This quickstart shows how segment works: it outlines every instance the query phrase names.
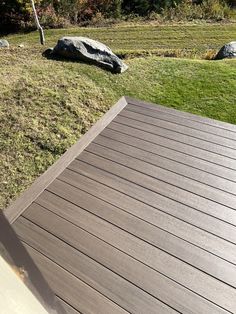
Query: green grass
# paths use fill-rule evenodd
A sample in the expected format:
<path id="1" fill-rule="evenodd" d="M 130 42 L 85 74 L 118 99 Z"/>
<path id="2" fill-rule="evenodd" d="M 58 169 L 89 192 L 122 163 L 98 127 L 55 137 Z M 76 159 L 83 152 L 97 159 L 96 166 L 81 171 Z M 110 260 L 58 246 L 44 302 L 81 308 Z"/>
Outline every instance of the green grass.
<path id="1" fill-rule="evenodd" d="M 236 38 L 236 23 L 232 24 L 202 24 L 196 25 L 192 24 L 186 25 L 156 25 L 116 26 L 108 28 L 77 28 L 53 30 L 46 30 L 47 46 L 54 46 L 57 40 L 64 35 L 77 36 L 87 36 L 93 39 L 101 41 L 110 46 L 115 52 L 126 56 L 147 55 L 153 54 L 160 56 L 175 56 L 204 58 L 208 51 L 216 52 L 224 44 Z M 23 43 L 27 46 L 34 44 L 38 41 L 38 33 L 34 32 L 26 35 L 17 35 L 9 36 L 9 40 L 16 44 Z"/>
<path id="2" fill-rule="evenodd" d="M 0 152 L 1 190 L 0 207 L 3 208 L 22 191 L 32 183 L 37 176 L 42 173 L 93 124 L 100 117 L 123 95 L 127 95 L 232 123 L 236 123 L 235 101 L 236 97 L 236 60 L 220 61 L 209 61 L 197 59 L 186 59 L 162 58 L 154 56 L 126 59 L 130 69 L 122 75 L 114 75 L 99 68 L 74 62 L 63 62 L 44 59 L 41 55 L 42 48 L 37 44 L 37 33 L 9 36 L 9 40 L 13 47 L 8 50 L 0 50 L 0 83 L 1 87 L 0 98 L 0 119 L 1 123 L 0 138 Z M 213 47 L 218 49 L 222 44 L 235 38 L 236 25 L 216 25 L 192 26 L 168 26 L 154 27 L 148 26 L 105 29 L 77 29 L 47 31 L 48 46 L 53 46 L 58 38 L 65 34 L 76 35 L 85 35 L 102 41 L 108 44 L 116 51 L 137 51 L 141 48 L 148 50 L 153 48 L 155 43 L 165 49 L 179 49 L 188 43 L 188 48 L 194 50 L 197 46 L 203 54 L 205 48 Z M 24 48 L 17 48 L 18 43 L 24 43 Z"/>

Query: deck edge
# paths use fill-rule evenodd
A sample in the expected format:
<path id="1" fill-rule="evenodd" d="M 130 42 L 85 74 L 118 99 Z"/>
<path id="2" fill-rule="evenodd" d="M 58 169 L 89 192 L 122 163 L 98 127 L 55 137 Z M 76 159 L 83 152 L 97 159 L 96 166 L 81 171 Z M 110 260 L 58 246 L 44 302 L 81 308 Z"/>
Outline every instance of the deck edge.
<path id="1" fill-rule="evenodd" d="M 195 121 L 216 127 L 226 129 L 232 132 L 236 132 L 236 125 L 231 123 L 219 120 L 198 114 L 194 114 L 189 112 L 182 109 L 177 109 L 163 105 L 142 100 L 136 99 L 129 96 L 125 97 L 128 104 L 132 106 L 144 107 L 145 105 L 154 107 L 152 109 L 152 110 L 163 111 L 163 109 L 169 114 L 180 117 L 180 113 L 184 119 L 185 118 L 191 121 L 191 120 Z"/>
<path id="2" fill-rule="evenodd" d="M 32 202 L 46 189 L 48 185 L 52 183 L 64 170 L 95 138 L 119 113 L 128 103 L 127 102 L 126 97 L 122 97 L 108 112 L 91 127 L 87 133 L 86 133 L 70 148 L 51 166 L 27 189 L 9 206 L 3 210 L 4 214 L 8 220 L 11 224 L 17 219 Z"/>

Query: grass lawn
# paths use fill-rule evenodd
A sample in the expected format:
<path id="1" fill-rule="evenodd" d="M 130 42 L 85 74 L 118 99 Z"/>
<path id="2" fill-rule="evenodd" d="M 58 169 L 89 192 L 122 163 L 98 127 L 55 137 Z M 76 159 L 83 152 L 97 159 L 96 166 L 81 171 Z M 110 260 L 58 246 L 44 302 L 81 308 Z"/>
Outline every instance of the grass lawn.
<path id="1" fill-rule="evenodd" d="M 101 41 L 110 46 L 115 52 L 124 56 L 154 55 L 161 56 L 193 57 L 204 58 L 208 51 L 216 52 L 221 46 L 230 41 L 235 40 L 236 36 L 236 23 L 232 24 L 203 24 L 197 25 L 191 24 L 187 25 L 156 25 L 116 26 L 108 28 L 79 28 L 51 30 L 46 31 L 47 46 L 54 46 L 57 39 L 65 35 L 72 36 L 87 36 L 93 39 Z M 29 44 L 35 46 L 38 40 L 38 33 L 34 32 L 27 35 L 13 35 L 8 38 L 12 43 L 16 44 L 25 43 L 29 48 Z"/>
<path id="2" fill-rule="evenodd" d="M 42 48 L 38 44 L 38 36 L 36 32 L 24 35 L 12 35 L 7 38 L 12 46 L 10 50 L 0 50 L 0 87 L 0 119 L 1 123 L 0 136 L 0 208 L 3 208 L 22 191 L 32 183 L 36 177 L 42 173 L 93 124 L 102 115 L 123 95 L 127 95 L 232 123 L 236 123 L 236 60 L 218 61 L 209 61 L 201 59 L 209 49 L 216 51 L 225 43 L 236 39 L 236 24 L 225 25 L 151 26 L 133 26 L 108 28 L 56 30 L 50 30 L 46 31 L 47 47 L 54 46 L 58 38 L 64 35 L 81 35 L 100 40 L 107 44 L 115 51 L 127 56 L 126 62 L 130 67 L 128 71 L 121 75 L 114 75 L 99 68 L 74 62 L 67 62 L 47 60 L 41 56 Z M 195 57 L 193 58 L 162 58 L 157 55 L 167 54 L 171 51 L 180 56 Z M 17 47 L 19 43 L 24 43 L 24 48 Z"/>

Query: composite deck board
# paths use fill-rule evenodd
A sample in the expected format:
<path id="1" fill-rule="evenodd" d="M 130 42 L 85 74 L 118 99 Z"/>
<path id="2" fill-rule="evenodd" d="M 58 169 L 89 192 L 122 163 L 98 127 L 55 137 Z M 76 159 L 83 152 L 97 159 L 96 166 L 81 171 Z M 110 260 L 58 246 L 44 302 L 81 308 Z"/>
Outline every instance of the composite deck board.
<path id="1" fill-rule="evenodd" d="M 219 189 L 236 195 L 236 187 L 234 182 L 223 177 L 222 178 L 225 169 L 219 169 L 219 166 L 200 160 L 196 160 L 193 158 L 165 148 L 145 142 L 145 141 L 137 139 L 134 140 L 131 136 L 126 136 L 112 130 L 108 130 L 98 137 L 93 142 L 105 147 L 110 148 L 116 151 L 125 153 L 127 155 L 142 160 L 154 165 L 181 175 Z M 185 162 L 189 159 L 189 164 L 183 162 L 183 157 Z M 208 172 L 210 167 L 212 172 L 213 173 Z"/>
<path id="2" fill-rule="evenodd" d="M 53 233 L 53 231 L 48 224 L 44 224 L 44 219 L 52 218 L 57 229 L 55 233 L 57 237 L 28 221 L 20 218 L 15 227 L 23 241 L 36 248 L 37 250 L 62 267 L 110 300 L 121 305 L 123 309 L 129 311 L 142 309 L 142 313 L 155 313 L 162 310 L 166 313 L 175 313 L 168 306 L 157 300 L 126 280 L 121 277 L 88 256 L 97 257 L 98 253 L 96 254 L 97 250 L 102 247 L 103 242 L 97 243 L 99 240 L 92 236 L 86 237 L 86 241 L 81 241 L 82 243 L 76 246 L 72 238 L 69 223 L 62 224 L 63 220 L 54 214 L 45 212 L 42 208 L 42 213 L 37 206 L 33 209 L 38 212 L 33 218 L 33 222 L 43 227 Z M 87 236 L 85 232 L 73 226 L 72 229 L 74 238 L 77 236 L 81 237 Z M 90 238 L 93 243 L 93 252 L 86 249 L 86 254 L 79 252 L 84 250 L 83 247 L 88 247 L 92 246 L 89 242 Z M 64 227 L 69 227 L 65 232 L 63 229 Z M 110 251 L 110 257 L 112 254 L 112 247 Z M 68 254 L 70 258 L 65 258 Z M 65 241 L 63 241 L 57 238 L 61 238 Z M 47 240 L 47 246 L 44 245 Z"/>
<path id="3" fill-rule="evenodd" d="M 109 142 L 107 147 L 101 146 L 96 143 L 92 143 L 86 148 L 86 152 L 92 153 L 93 154 L 115 162 L 119 164 L 147 175 L 163 182 L 163 189 L 167 189 L 165 183 L 198 195 L 218 203 L 226 206 L 230 208 L 236 209 L 235 196 L 230 193 L 225 192 L 225 189 L 223 185 L 221 187 L 221 192 L 219 196 L 219 189 L 217 189 L 204 183 L 189 178 L 189 174 L 193 172 L 191 170 L 183 172 L 183 174 L 176 173 L 174 164 L 173 169 L 171 172 L 171 166 L 166 169 L 159 166 L 158 161 L 154 159 L 154 162 L 151 162 L 152 160 L 149 155 L 146 154 L 146 160 L 139 160 L 137 157 L 138 154 L 135 150 L 132 155 L 132 149 L 127 148 L 127 152 L 123 146 L 119 152 L 116 148 L 119 145 L 114 145 L 114 148 Z M 127 160 L 127 156 L 129 157 Z"/>
<path id="4" fill-rule="evenodd" d="M 207 275 L 187 264 L 159 249 L 143 241 L 107 222 L 77 207 L 76 214 L 74 208 L 73 213 L 73 222 L 81 228 L 86 230 L 90 233 L 140 262 L 156 271 L 164 278 L 163 285 L 167 279 L 172 279 L 173 282 L 168 281 L 168 286 L 174 286 L 177 290 L 175 282 L 189 289 L 194 291 L 202 296 L 215 303 L 220 300 L 224 308 L 230 311 L 236 306 L 236 293 L 235 289 L 230 287 Z M 51 228 L 56 231 L 53 232 L 56 233 L 62 230 L 62 235 L 69 234 L 70 235 L 67 239 L 74 237 L 78 238 L 78 236 L 75 228 L 64 222 L 62 226 L 56 223 L 56 218 L 50 219 L 50 215 L 48 212 L 44 217 L 44 225 L 46 224 L 50 226 L 50 221 L 55 222 Z M 42 214 L 43 210 L 35 210 L 32 215 L 32 210 L 25 213 L 27 218 L 32 219 Z M 215 299 L 215 291 L 221 291 L 221 295 Z M 197 278 L 198 280 L 190 282 L 191 277 Z M 191 292 L 187 298 L 191 298 Z M 68 205 L 63 209 L 66 211 Z"/>
<path id="5" fill-rule="evenodd" d="M 216 235 L 233 243 L 236 244 L 235 231 L 236 233 L 235 227 L 211 216 L 207 215 L 181 203 L 179 203 L 155 193 L 140 186 L 108 172 L 95 167 L 84 162 L 76 161 L 77 166 L 70 165 L 68 169 L 88 177 L 105 185 L 132 197 L 133 198 L 180 219 Z M 72 180 L 76 181 L 75 174 L 70 173 Z M 63 173 L 58 177 L 64 179 Z M 78 169 L 78 164 L 80 165 Z"/>
<path id="6" fill-rule="evenodd" d="M 74 276 L 69 272 L 61 267 L 56 263 L 41 254 L 36 250 L 25 243 L 25 246 L 30 255 L 33 257 L 37 265 L 41 271 L 43 275 L 47 278 L 49 283 L 59 297 L 63 298 L 67 303 L 72 305 L 77 311 L 84 313 L 97 313 L 101 314 L 108 313 L 123 314 L 127 314 L 127 312 L 108 299 L 85 283 Z"/>
<path id="7" fill-rule="evenodd" d="M 182 127 L 186 127 L 193 130 L 193 129 L 198 131 L 198 134 L 195 135 L 199 136 L 199 134 L 201 134 L 203 138 L 207 139 L 204 132 L 215 135 L 220 137 L 217 141 L 221 140 L 222 141 L 222 137 L 231 140 L 228 142 L 234 145 L 232 140 L 236 140 L 236 130 L 233 132 L 228 130 L 224 130 L 215 126 L 204 125 L 202 122 L 198 122 L 190 120 L 187 119 L 182 116 L 180 116 L 176 120 L 176 116 L 172 116 L 172 115 L 166 112 L 155 111 L 153 110 L 148 110 L 144 108 L 136 106 L 128 105 L 125 110 L 141 114 L 144 116 L 146 116 L 154 118 L 175 124 L 181 126 L 181 129 L 179 129 L 179 133 L 182 130 Z M 228 141 L 225 142 L 220 142 L 221 146 L 222 144 L 226 146 L 228 146 L 226 144 Z M 212 137 L 213 142 L 215 137 Z M 211 137 L 207 138 L 210 140 Z"/>
<path id="8" fill-rule="evenodd" d="M 218 128 L 232 132 L 236 132 L 236 125 L 217 120 L 212 119 L 198 115 L 174 109 L 169 107 L 165 107 L 158 105 L 153 106 L 153 104 L 143 101 L 130 98 L 131 97 L 126 97 L 127 103 L 129 104 L 125 107 L 131 107 L 128 105 L 135 105 L 135 107 L 139 107 L 144 108 L 148 111 L 155 111 L 165 113 L 171 116 L 173 115 L 177 119 L 181 121 L 182 119 L 187 120 L 199 122 L 203 125 L 207 125 L 211 127 Z"/>
<path id="9" fill-rule="evenodd" d="M 205 198 L 198 195 L 169 184 L 162 181 L 161 182 L 157 179 L 145 174 L 122 165 L 115 162 L 93 154 L 84 151 L 79 157 L 79 159 L 74 161 L 70 164 L 69 168 L 73 170 L 79 169 L 80 165 L 80 161 L 85 162 L 100 169 L 117 176 L 127 180 L 127 181 L 135 184 L 141 186 L 147 190 L 157 195 L 161 198 L 168 199 L 190 207 L 200 211 L 211 216 L 232 224 L 236 226 L 236 212 L 234 208 L 225 207 L 224 205 L 217 203 Z"/>
<path id="10" fill-rule="evenodd" d="M 21 241 L 48 282 L 60 303 L 69 314 L 84 313 L 123 314 L 128 313 L 157 314 L 217 314 L 236 313 L 236 127 L 230 124 L 123 97 L 102 119 L 19 199 L 5 213 Z"/>
<path id="11" fill-rule="evenodd" d="M 211 162 L 212 161 L 204 160 L 199 158 L 171 148 L 171 147 L 162 146 L 166 144 L 164 140 L 159 142 L 153 143 L 149 141 L 149 137 L 147 133 L 143 133 L 141 138 L 136 137 L 133 129 L 123 127 L 118 130 L 119 126 L 120 125 L 113 125 L 113 128 L 115 127 L 118 129 L 107 128 L 96 138 L 94 142 L 101 139 L 103 137 L 113 140 L 119 143 L 128 145 L 130 149 L 137 148 L 143 151 L 148 153 L 148 152 L 160 157 L 163 157 L 158 159 L 158 163 L 162 163 L 162 158 L 168 163 L 168 159 L 169 160 L 176 162 L 176 167 L 177 169 L 182 166 L 190 167 L 197 170 L 203 171 L 205 183 L 215 184 L 215 178 L 211 181 L 211 174 L 224 180 L 223 182 L 227 182 L 226 179 L 230 182 L 233 181 L 230 187 L 231 191 L 235 191 L 235 186 L 236 176 L 235 171 L 216 164 Z M 196 173 L 193 169 L 193 176 Z M 229 183 L 226 183 L 226 187 L 227 187 Z M 225 185 L 223 183 L 223 188 Z"/>
<path id="12" fill-rule="evenodd" d="M 229 177 L 234 181 L 236 180 L 235 173 L 236 168 L 235 161 L 230 158 L 223 156 L 219 155 L 216 153 L 203 149 L 200 147 L 196 147 L 189 145 L 186 143 L 179 142 L 175 140 L 167 138 L 161 135 L 150 133 L 145 127 L 141 129 L 139 128 L 134 128 L 129 118 L 129 122 L 125 124 L 123 120 L 118 123 L 114 121 L 110 124 L 109 123 L 108 129 L 115 130 L 128 135 L 131 135 L 132 137 L 144 140 L 148 143 L 156 144 L 193 157 L 212 163 L 229 170 Z M 185 160 L 183 158 L 183 163 Z"/>
<path id="13" fill-rule="evenodd" d="M 224 248 L 224 246 L 233 246 L 215 237 L 211 237 L 207 245 L 216 247 L 221 254 L 224 252 L 224 258 L 220 258 L 201 248 L 161 229 L 134 216 L 122 211 L 118 208 L 76 188 L 73 188 L 61 182 L 57 182 L 51 189 L 52 193 L 48 193 L 39 200 L 39 204 L 49 209 L 55 213 L 57 213 L 61 202 L 63 203 L 64 208 L 69 207 L 76 209 L 74 205 L 78 205 L 85 210 L 107 221 L 141 239 L 156 247 L 213 276 L 233 286 L 236 287 L 236 266 L 226 261 L 228 251 L 220 252 L 220 248 Z M 209 239 L 207 234 L 202 234 L 203 240 Z M 184 236 L 186 237 L 186 231 L 194 228 L 190 228 L 186 228 Z M 227 270 L 230 269 L 230 275 L 229 277 Z M 204 247 L 204 241 L 200 244 Z M 73 201 L 72 205 L 68 202 Z M 62 211 L 61 216 L 65 215 Z M 231 251 L 229 251 L 229 260 Z M 212 265 L 216 265 L 213 269 Z M 63 198 L 63 201 L 59 198 Z"/>
<path id="14" fill-rule="evenodd" d="M 66 170 L 61 176 L 62 182 L 56 180 L 49 188 L 49 192 L 45 191 L 37 200 L 38 203 L 47 208 L 51 202 L 61 202 L 52 193 L 72 202 L 104 218 L 107 217 L 107 220 L 115 223 L 115 217 L 119 223 L 126 222 L 128 218 L 123 213 L 121 210 L 150 224 L 156 227 L 188 242 L 230 262 L 235 264 L 235 259 L 234 244 L 224 240 L 212 234 L 198 228 L 181 220 L 134 199 L 133 198 L 81 175 Z M 94 200 L 94 195 L 96 198 L 96 208 L 90 206 L 90 199 Z M 129 231 L 133 230 L 137 232 L 137 222 Z M 97 203 L 99 199 L 104 206 L 101 208 Z M 83 200 L 85 195 L 83 191 L 87 192 L 86 199 L 86 204 Z M 228 224 L 222 231 L 226 233 Z M 214 219 L 206 223 L 215 223 Z M 151 238 L 147 234 L 144 239 Z M 63 185 L 63 182 L 67 182 L 69 185 Z M 116 216 L 114 216 L 113 211 L 116 211 Z M 152 239 L 152 241 L 158 241 L 158 239 Z"/>
<path id="15" fill-rule="evenodd" d="M 67 314 L 81 314 L 83 313 L 76 310 L 63 300 L 57 297 L 57 299 L 58 301 L 65 310 Z"/>
<path id="16" fill-rule="evenodd" d="M 193 145 L 203 145 L 203 147 L 207 147 L 209 145 L 208 149 L 217 150 L 217 152 L 223 151 L 223 153 L 228 152 L 230 157 L 235 153 L 236 145 L 236 141 L 232 139 L 227 138 L 217 135 L 209 133 L 205 131 L 198 130 L 175 123 L 156 118 L 151 116 L 124 109 L 115 119 L 119 117 L 123 117 L 132 119 L 134 121 L 139 121 L 142 123 L 148 124 L 151 127 L 153 127 L 153 131 L 155 132 L 159 130 L 163 134 L 163 129 L 167 137 L 178 137 L 178 140 L 185 142 L 191 141 Z"/>
<path id="17" fill-rule="evenodd" d="M 79 250 L 86 250 L 86 254 L 106 264 L 107 264 L 107 259 L 111 269 L 140 286 L 140 278 L 136 275 L 140 272 L 144 275 L 141 279 L 142 288 L 153 295 L 157 295 L 160 299 L 173 307 L 177 310 L 181 312 L 199 313 L 199 308 L 197 308 L 197 303 L 201 301 L 201 311 L 209 313 L 224 313 L 223 310 L 207 300 L 201 298 L 189 290 L 184 288 L 180 285 L 150 268 L 121 251 L 108 246 L 107 244 L 97 240 L 96 237 L 87 236 L 86 239 L 79 229 L 65 222 L 61 223 L 63 220 L 53 217 L 56 231 L 52 231 L 58 236 L 62 236 L 63 240 L 70 244 Z M 44 215 L 44 219 L 42 219 L 43 211 L 38 210 L 34 217 L 38 225 L 40 217 L 43 222 L 44 227 L 53 229 L 48 219 L 48 214 Z M 145 310 L 143 313 L 155 313 L 159 311 L 156 303 L 152 300 L 151 304 L 147 305 L 146 307 L 142 306 Z M 119 281 L 111 281 L 111 278 L 108 278 L 110 289 L 112 291 L 112 283 L 113 283 L 122 289 L 122 285 L 119 285 Z M 229 306 L 233 306 L 234 300 L 228 300 Z M 87 272 L 89 276 L 89 270 L 95 273 L 94 269 L 90 266 Z M 80 237 L 82 243 L 77 243 L 76 239 Z M 28 241 L 31 241 L 32 232 L 27 236 L 29 237 Z M 84 267 L 79 262 L 80 268 L 79 272 Z M 135 312 L 135 302 L 132 306 Z M 36 236 L 35 241 L 37 242 L 41 240 L 37 240 L 38 236 Z M 101 277 L 106 283 L 106 278 Z M 97 273 L 101 275 L 101 270 Z M 17 224 L 16 229 L 20 228 Z M 148 298 L 143 299 L 147 302 Z M 220 297 L 225 298 L 226 294 L 225 295 Z M 130 303 L 132 299 L 130 296 Z M 180 299 L 182 302 L 178 303 Z M 167 308 L 168 311 L 173 312 Z M 26 232 L 24 232 L 25 237 Z"/>
<path id="18" fill-rule="evenodd" d="M 188 128 L 185 133 L 181 133 L 177 131 L 181 127 L 179 126 L 168 128 L 163 127 L 168 123 L 163 121 L 163 125 L 159 122 L 158 124 L 156 121 L 157 119 L 149 117 L 145 117 L 142 115 L 134 112 L 126 111 L 122 111 L 113 121 L 122 121 L 126 122 L 131 120 L 133 125 L 137 127 L 143 128 L 143 124 L 145 124 L 148 131 L 154 134 L 159 134 L 168 138 L 170 138 L 180 142 L 186 143 L 192 146 L 199 147 L 217 154 L 231 158 L 236 159 L 236 154 L 235 147 L 229 146 L 220 145 L 219 142 L 223 143 L 226 139 L 222 140 L 220 137 L 216 137 L 215 141 L 210 141 L 204 140 L 204 135 L 200 138 L 196 137 L 194 133 L 201 133 L 195 129 L 194 131 Z M 206 135 L 209 133 L 205 133 L 205 137 Z"/>
<path id="19" fill-rule="evenodd" d="M 139 130 L 147 132 L 150 134 L 163 137 L 164 138 L 175 141 L 175 142 L 184 144 L 188 146 L 188 151 L 192 147 L 201 150 L 202 153 L 203 149 L 209 157 L 209 155 L 215 156 L 216 160 L 220 160 L 220 164 L 224 159 L 226 166 L 228 162 L 228 167 L 234 169 L 235 165 L 236 151 L 233 149 L 225 147 L 212 143 L 205 141 L 205 142 L 199 139 L 197 139 L 188 135 L 178 134 L 176 132 L 158 127 L 144 122 L 144 121 L 135 120 L 125 116 L 117 116 L 113 121 L 120 124 L 130 126 L 136 130 Z"/>

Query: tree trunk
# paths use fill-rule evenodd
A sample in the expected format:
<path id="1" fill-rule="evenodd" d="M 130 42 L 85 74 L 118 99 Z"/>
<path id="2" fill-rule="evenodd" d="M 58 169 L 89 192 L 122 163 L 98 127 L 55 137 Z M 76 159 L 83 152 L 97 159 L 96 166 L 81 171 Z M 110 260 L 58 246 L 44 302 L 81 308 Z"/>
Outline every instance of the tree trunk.
<path id="1" fill-rule="evenodd" d="M 40 24 L 39 21 L 36 9 L 35 8 L 34 0 L 31 0 L 31 3 L 34 15 L 36 25 L 40 35 L 40 42 L 43 46 L 45 43 L 45 38 L 43 29 Z"/>

